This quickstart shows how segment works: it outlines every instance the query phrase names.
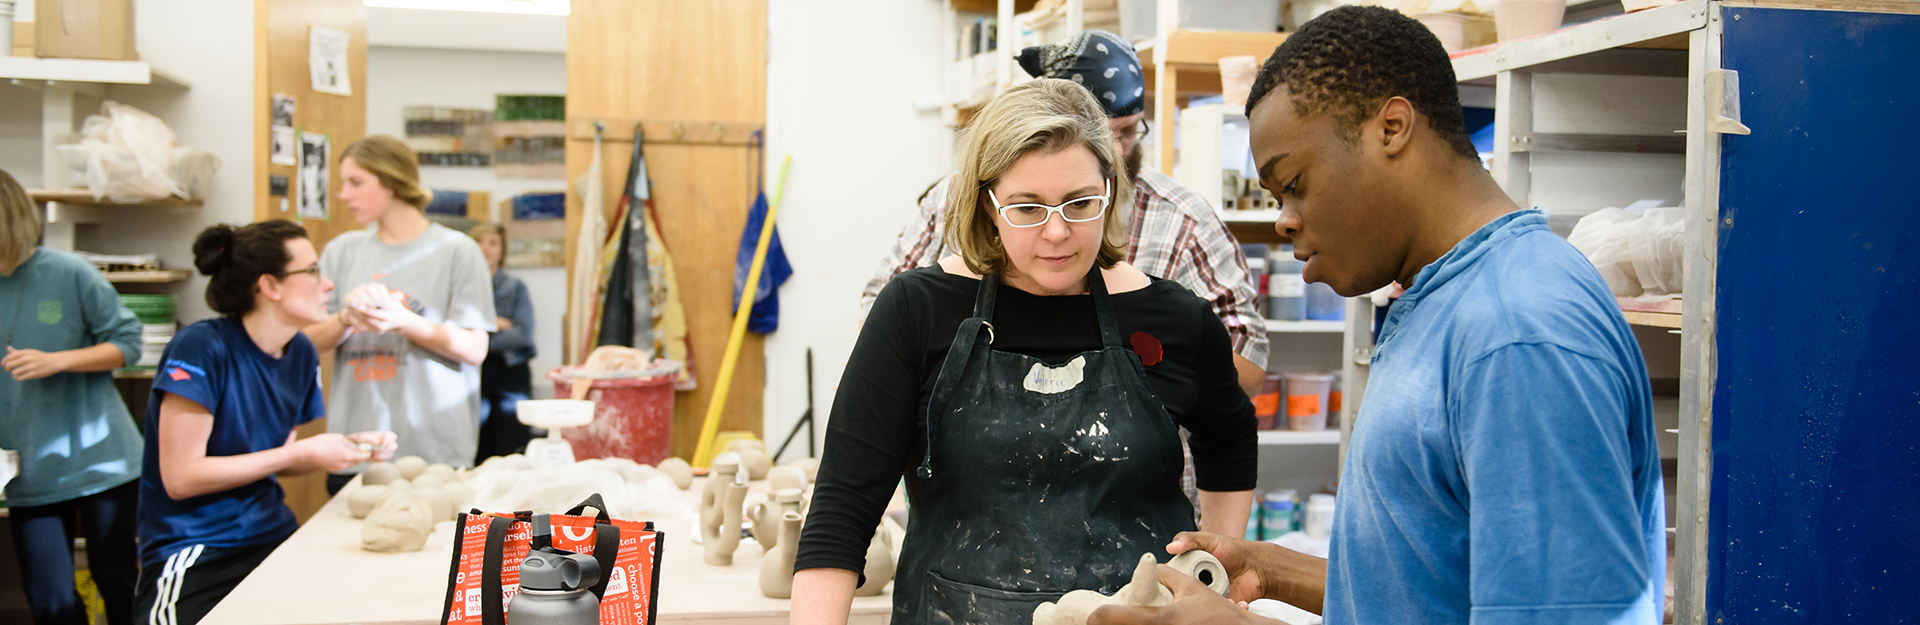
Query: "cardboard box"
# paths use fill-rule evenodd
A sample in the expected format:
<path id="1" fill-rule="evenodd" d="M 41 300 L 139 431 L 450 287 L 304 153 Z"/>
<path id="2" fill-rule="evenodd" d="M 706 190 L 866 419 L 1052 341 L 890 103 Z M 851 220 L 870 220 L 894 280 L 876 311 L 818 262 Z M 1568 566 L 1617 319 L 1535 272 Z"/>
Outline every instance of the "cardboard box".
<path id="1" fill-rule="evenodd" d="M 35 15 L 36 33 L 34 41 L 36 56 L 43 58 L 63 58 L 130 61 L 139 60 L 135 45 L 133 0 L 37 0 Z"/>

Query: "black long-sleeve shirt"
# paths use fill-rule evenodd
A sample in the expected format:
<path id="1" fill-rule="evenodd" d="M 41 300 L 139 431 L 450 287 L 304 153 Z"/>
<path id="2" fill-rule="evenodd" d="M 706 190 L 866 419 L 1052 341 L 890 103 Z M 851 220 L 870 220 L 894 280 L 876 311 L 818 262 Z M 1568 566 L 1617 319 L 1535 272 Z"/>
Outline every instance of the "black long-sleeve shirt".
<path id="1" fill-rule="evenodd" d="M 796 559 L 796 569 L 828 567 L 860 571 L 872 533 L 898 481 L 913 470 L 924 451 L 923 420 L 933 387 L 960 322 L 971 315 L 979 280 L 945 273 L 938 265 L 903 273 L 890 282 L 876 300 L 841 379 L 828 423 L 823 462 Z M 1147 382 L 1178 425 L 1188 429 L 1198 488 L 1218 492 L 1251 490 L 1256 483 L 1257 429 L 1251 404 L 1238 384 L 1230 337 L 1207 303 L 1176 283 L 1155 278 L 1146 288 L 1112 295 L 1123 343 L 1136 331 L 1155 337 L 1163 347 L 1163 360 L 1145 367 Z M 1035 357 L 1051 365 L 1062 364 L 1081 352 L 1101 349 L 1101 340 L 1092 296 L 1038 296 L 1001 284 L 996 296 L 993 349 Z"/>

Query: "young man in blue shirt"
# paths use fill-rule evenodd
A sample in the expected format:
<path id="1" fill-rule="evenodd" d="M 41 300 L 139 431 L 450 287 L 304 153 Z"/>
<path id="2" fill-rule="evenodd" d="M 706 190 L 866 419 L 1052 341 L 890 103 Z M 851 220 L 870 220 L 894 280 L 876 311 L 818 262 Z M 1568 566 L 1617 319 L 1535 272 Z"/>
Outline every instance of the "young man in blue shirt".
<path id="1" fill-rule="evenodd" d="M 1660 623 L 1665 559 L 1664 502 L 1648 381 L 1639 347 L 1597 271 L 1570 245 L 1552 233 L 1539 210 L 1520 210 L 1480 166 L 1464 127 L 1450 60 L 1438 42 L 1419 22 L 1384 7 L 1345 7 L 1306 23 L 1267 60 L 1248 99 L 1253 151 L 1263 184 L 1283 202 L 1277 231 L 1292 239 L 1309 281 L 1324 282 L 1349 297 L 1397 283 L 1407 286 L 1379 330 L 1365 400 L 1355 423 L 1341 480 L 1329 559 L 1322 560 L 1271 545 L 1206 534 L 1182 533 L 1168 550 L 1207 549 L 1233 573 L 1233 599 L 1276 598 L 1323 614 L 1326 623 Z M 1188 578 L 1162 569 L 1177 601 L 1165 609 L 1121 608 L 1098 613 L 1091 622 L 1262 622 Z"/>

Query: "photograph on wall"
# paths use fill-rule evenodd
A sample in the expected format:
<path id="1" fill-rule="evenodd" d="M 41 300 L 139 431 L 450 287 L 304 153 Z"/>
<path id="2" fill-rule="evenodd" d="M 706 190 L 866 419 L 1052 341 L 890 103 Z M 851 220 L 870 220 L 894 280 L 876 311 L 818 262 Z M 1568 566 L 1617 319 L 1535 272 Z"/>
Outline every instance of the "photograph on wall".
<path id="1" fill-rule="evenodd" d="M 295 104 L 293 96 L 282 94 L 273 94 L 271 105 L 270 150 L 270 163 L 278 165 L 295 165 L 297 161 L 297 148 L 293 121 Z"/>
<path id="2" fill-rule="evenodd" d="M 325 134 L 300 132 L 299 137 L 300 152 L 296 198 L 299 216 L 304 219 L 317 219 L 324 220 L 328 218 L 329 184 L 329 138 Z"/>
<path id="3" fill-rule="evenodd" d="M 314 91 L 345 96 L 351 94 L 351 84 L 348 63 L 349 35 L 343 31 L 317 26 L 310 26 L 310 52 L 309 59 L 312 87 Z"/>

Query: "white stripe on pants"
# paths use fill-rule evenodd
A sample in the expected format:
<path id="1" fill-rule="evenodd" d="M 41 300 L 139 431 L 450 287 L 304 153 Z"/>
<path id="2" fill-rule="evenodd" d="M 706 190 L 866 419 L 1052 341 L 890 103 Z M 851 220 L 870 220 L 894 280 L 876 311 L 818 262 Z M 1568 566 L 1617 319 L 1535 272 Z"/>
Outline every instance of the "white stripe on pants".
<path id="1" fill-rule="evenodd" d="M 195 563 L 204 550 L 204 545 L 195 545 L 180 550 L 169 556 L 156 583 L 155 601 L 148 612 L 148 625 L 174 625 L 177 619 L 175 609 L 186 570 Z"/>

